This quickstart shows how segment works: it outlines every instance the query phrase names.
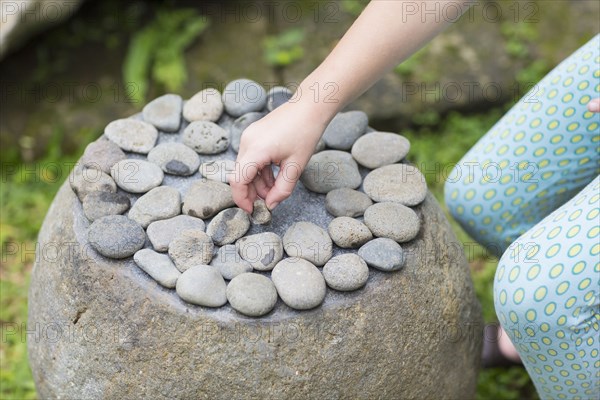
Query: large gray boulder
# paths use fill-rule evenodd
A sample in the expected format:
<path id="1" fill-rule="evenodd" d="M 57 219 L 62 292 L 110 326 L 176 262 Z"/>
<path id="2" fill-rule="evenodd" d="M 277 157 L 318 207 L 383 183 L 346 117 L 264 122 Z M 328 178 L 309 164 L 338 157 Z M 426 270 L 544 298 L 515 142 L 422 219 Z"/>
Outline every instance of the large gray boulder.
<path id="1" fill-rule="evenodd" d="M 29 38 L 42 31 L 50 27 L 58 24 L 71 17 L 80 6 L 84 0 L 23 0 L 19 1 L 1 1 L 0 6 L 2 13 L 2 17 L 0 33 L 0 61 L 10 52 L 15 50 L 26 42 Z"/>
<path id="2" fill-rule="evenodd" d="M 371 271 L 366 288 L 355 292 L 345 293 L 329 290 L 322 307 L 309 311 L 293 311 L 279 300 L 273 312 L 260 319 L 244 317 L 227 305 L 219 309 L 209 309 L 184 303 L 172 290 L 163 288 L 136 266 L 132 260 L 110 260 L 97 254 L 87 243 L 88 221 L 83 217 L 81 205 L 66 183 L 55 197 L 39 235 L 39 256 L 33 270 L 29 295 L 28 348 L 31 367 L 40 398 L 96 399 L 101 398 L 303 398 L 351 398 L 466 399 L 474 397 L 481 346 L 482 319 L 464 254 L 439 206 L 431 195 L 415 209 L 422 221 L 422 229 L 416 239 L 404 245 L 406 264 L 402 271 L 390 273 Z M 301 208 L 293 197 L 273 212 L 273 223 L 292 222 L 300 212 L 323 219 L 325 202 L 306 201 Z"/>

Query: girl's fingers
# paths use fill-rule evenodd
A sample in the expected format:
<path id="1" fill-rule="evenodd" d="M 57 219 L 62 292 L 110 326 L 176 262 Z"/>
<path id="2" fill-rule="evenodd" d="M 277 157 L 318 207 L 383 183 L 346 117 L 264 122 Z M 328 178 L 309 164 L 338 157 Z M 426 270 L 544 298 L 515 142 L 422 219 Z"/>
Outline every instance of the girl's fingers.
<path id="1" fill-rule="evenodd" d="M 266 181 L 266 170 L 269 169 L 270 171 L 270 167 L 265 167 L 258 176 L 257 176 L 253 182 L 257 193 L 259 197 L 265 199 L 272 186 L 272 184 L 270 187 Z"/>

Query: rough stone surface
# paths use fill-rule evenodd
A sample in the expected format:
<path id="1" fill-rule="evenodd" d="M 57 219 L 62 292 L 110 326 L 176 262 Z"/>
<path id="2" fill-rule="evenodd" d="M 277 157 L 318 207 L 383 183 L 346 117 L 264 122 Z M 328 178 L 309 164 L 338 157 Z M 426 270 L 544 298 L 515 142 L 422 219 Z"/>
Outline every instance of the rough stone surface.
<path id="1" fill-rule="evenodd" d="M 250 221 L 247 213 L 240 208 L 234 207 L 221 211 L 211 220 L 206 229 L 206 233 L 211 237 L 215 244 L 222 245 L 231 244 L 244 235 L 250 227 Z"/>
<path id="2" fill-rule="evenodd" d="M 391 239 L 385 238 L 376 238 L 363 245 L 358 251 L 358 255 L 371 267 L 384 271 L 395 271 L 400 269 L 404 266 L 405 258 L 402 247 L 398 243 Z"/>
<path id="3" fill-rule="evenodd" d="M 181 143 L 163 143 L 158 145 L 150 151 L 147 157 L 149 161 L 158 165 L 165 173 L 182 176 L 188 176 L 194 174 L 197 170 L 200 164 L 200 159 L 197 153 L 187 146 Z"/>
<path id="4" fill-rule="evenodd" d="M 202 163 L 199 167 L 199 171 L 201 175 L 207 179 L 224 183 L 228 183 L 230 178 L 236 178 L 236 161 L 228 159 L 222 159 L 224 160 L 219 160 Z"/>
<path id="5" fill-rule="evenodd" d="M 172 218 L 181 213 L 181 197 L 179 191 L 174 188 L 166 186 L 161 186 L 151 190 L 142 196 L 134 203 L 129 212 L 129 217 L 140 224 L 142 227 L 147 228 L 153 222 L 160 220 Z"/>
<path id="6" fill-rule="evenodd" d="M 29 327 L 48 326 L 62 320 L 78 332 L 96 327 L 102 332 L 118 332 L 118 341 L 112 333 L 91 341 L 76 333 L 75 340 L 59 340 L 41 335 L 40 340 L 27 341 L 30 363 L 39 398 L 119 398 L 129 392 L 145 398 L 290 398 L 345 398 L 474 398 L 482 335 L 476 333 L 483 323 L 465 257 L 442 211 L 431 195 L 418 208 L 424 222 L 419 239 L 405 245 L 406 262 L 403 271 L 390 274 L 372 274 L 368 284 L 359 292 L 345 293 L 329 290 L 321 307 L 313 312 L 297 312 L 280 303 L 273 312 L 258 321 L 245 318 L 228 306 L 213 311 L 185 303 L 173 292 L 157 285 L 129 259 L 113 260 L 97 256 L 91 251 L 59 252 L 57 257 L 40 257 L 35 261 L 29 291 Z M 40 231 L 39 245 L 78 246 L 86 248 L 87 225 L 79 202 L 66 184 L 59 192 Z M 278 224 L 283 223 L 282 216 L 297 217 L 283 202 L 273 215 Z M 475 327 L 458 335 L 451 327 Z M 302 207 L 312 210 L 313 202 L 306 200 Z M 309 215 L 327 217 L 316 208 Z M 349 366 L 363 377 L 358 381 L 355 373 L 347 373 Z M 273 348 L 277 350 L 277 363 L 273 362 Z M 300 188 L 291 201 L 303 193 Z M 267 386 L 255 382 L 270 382 Z"/>
<path id="7" fill-rule="evenodd" d="M 266 205 L 265 201 L 261 199 L 257 199 L 253 205 L 253 210 L 251 216 L 251 222 L 254 224 L 265 225 L 270 223 L 272 219 L 272 216 L 270 211 Z"/>
<path id="8" fill-rule="evenodd" d="M 104 133 L 107 138 L 117 144 L 123 150 L 137 153 L 146 154 L 154 147 L 158 137 L 158 130 L 152 125 L 143 121 L 130 118 L 116 120 L 110 123 L 105 128 Z"/>
<path id="9" fill-rule="evenodd" d="M 88 194 L 97 191 L 115 193 L 117 189 L 117 186 L 114 180 L 108 175 L 101 171 L 94 169 L 80 167 L 76 167 L 69 176 L 69 182 L 72 189 L 82 202 Z"/>
<path id="10" fill-rule="evenodd" d="M 315 151 L 313 152 L 317 153 L 322 151 L 326 149 L 326 145 L 323 139 L 320 139 L 317 143 L 315 147 Z"/>
<path id="11" fill-rule="evenodd" d="M 149 102 L 143 109 L 142 114 L 145 121 L 153 125 L 159 130 L 167 132 L 173 132 L 178 130 L 181 123 L 182 103 L 182 99 L 179 95 L 173 94 L 166 94 Z"/>
<path id="12" fill-rule="evenodd" d="M 368 227 L 362 222 L 350 217 L 338 217 L 331 221 L 328 227 L 328 231 L 329 235 L 335 244 L 342 248 L 358 248 L 373 238 L 372 234 Z"/>
<path id="13" fill-rule="evenodd" d="M 239 148 L 243 131 L 253 123 L 263 118 L 266 114 L 262 112 L 252 112 L 241 116 L 234 121 L 230 128 L 231 138 L 231 146 L 237 153 L 239 150 Z"/>
<path id="14" fill-rule="evenodd" d="M 128 197 L 121 193 L 115 193 L 98 191 L 89 193 L 84 199 L 82 203 L 84 213 L 88 220 L 92 222 L 104 216 L 122 214 L 130 208 L 130 201 Z"/>
<path id="15" fill-rule="evenodd" d="M 291 257 L 299 257 L 309 261 L 318 266 L 323 266 L 332 256 L 332 249 L 333 245 L 331 239 L 326 231 L 317 225 L 310 222 L 302 221 L 294 224 L 288 229 L 283 237 L 283 245 L 286 253 Z"/>
<path id="16" fill-rule="evenodd" d="M 333 289 L 340 291 L 353 291 L 361 288 L 366 284 L 369 276 L 369 270 L 367 264 L 362 258 L 355 254 L 350 253 L 339 255 L 334 257 L 325 264 L 322 272 L 327 285 Z"/>
<path id="17" fill-rule="evenodd" d="M 248 262 L 242 259 L 237 250 L 236 245 L 230 244 L 220 247 L 210 264 L 211 265 L 217 267 L 224 279 L 230 280 L 238 275 L 253 271 L 252 265 Z"/>
<path id="18" fill-rule="evenodd" d="M 167 251 L 172 240 L 182 232 L 182 231 L 191 229 L 205 231 L 205 224 L 203 220 L 187 215 L 178 215 L 172 218 L 160 220 L 151 223 L 147 228 L 146 232 L 154 250 L 161 252 L 165 252 Z"/>
<path id="19" fill-rule="evenodd" d="M 207 121 L 194 121 L 184 129 L 182 138 L 182 142 L 200 154 L 216 154 L 224 152 L 230 144 L 230 133 L 213 122 Z"/>
<path id="20" fill-rule="evenodd" d="M 406 157 L 410 149 L 410 142 L 404 137 L 397 134 L 385 132 L 371 132 L 357 139 L 352 148 L 351 153 L 355 160 L 361 165 L 370 169 L 375 169 L 387 165 L 397 163 Z"/>
<path id="21" fill-rule="evenodd" d="M 374 236 L 392 239 L 400 243 L 406 242 L 415 238 L 419 232 L 420 228 L 420 221 L 419 217 L 414 210 L 399 203 L 377 203 L 365 210 L 364 222 Z"/>
<path id="22" fill-rule="evenodd" d="M 290 100 L 293 96 L 293 94 L 287 87 L 277 86 L 270 89 L 267 93 L 267 110 L 272 111 Z"/>
<path id="23" fill-rule="evenodd" d="M 244 273 L 232 279 L 226 289 L 227 298 L 233 309 L 247 316 L 256 317 L 262 316 L 270 312 L 274 307 L 278 299 L 278 295 L 274 283 L 267 277 L 259 274 L 251 273 Z"/>
<path id="24" fill-rule="evenodd" d="M 94 249 L 104 256 L 117 259 L 131 256 L 138 250 L 142 248 L 145 242 L 146 236 L 144 231 L 140 225 L 134 221 L 122 215 L 113 215 L 100 218 L 92 223 L 89 228 L 88 237 L 89 242 Z"/>
<path id="25" fill-rule="evenodd" d="M 86 168 L 91 168 L 100 170 L 107 174 L 110 174 L 110 168 L 116 163 L 126 158 L 126 154 L 121 149 L 121 148 L 111 141 L 106 139 L 99 139 L 89 144 L 86 148 L 80 162 L 81 165 Z"/>
<path id="26" fill-rule="evenodd" d="M 240 238 L 236 243 L 238 252 L 242 258 L 250 263 L 255 270 L 262 271 L 271 271 L 275 266 L 283 257 L 283 246 L 281 238 L 277 234 L 270 232 L 266 232 L 247 236 Z"/>
<path id="27" fill-rule="evenodd" d="M 247 113 L 261 110 L 265 108 L 267 99 L 267 94 L 264 88 L 258 83 L 248 79 L 238 79 L 228 83 L 224 90 L 222 97 L 225 109 L 228 114 L 235 117 L 238 117 Z"/>
<path id="28" fill-rule="evenodd" d="M 212 260 L 214 245 L 210 237 L 203 231 L 199 229 L 183 230 L 179 235 L 175 237 L 169 246 L 168 253 L 178 270 L 183 272 L 192 267 L 198 265 L 206 265 Z"/>
<path id="29" fill-rule="evenodd" d="M 425 199 L 427 192 L 427 184 L 425 178 L 417 168 L 411 165 L 403 164 L 394 164 L 382 167 L 372 171 L 364 179 L 363 186 L 365 193 L 376 202 L 396 202 L 408 206 L 414 206 L 419 204 Z"/>
<path id="30" fill-rule="evenodd" d="M 226 283 L 216 267 L 208 265 L 196 265 L 183 272 L 177 281 L 176 288 L 177 293 L 183 300 L 193 304 L 208 307 L 219 307 L 223 305 L 227 302 L 226 291 Z"/>
<path id="31" fill-rule="evenodd" d="M 328 192 L 325 201 L 325 206 L 327 211 L 336 217 L 340 217 L 344 216 L 349 217 L 357 217 L 362 216 L 367 208 L 373 204 L 372 200 L 364 193 L 356 190 L 345 188 L 340 188 Z"/>
<path id="32" fill-rule="evenodd" d="M 140 269 L 141 269 L 161 285 L 167 288 L 175 288 L 177 280 L 181 274 L 177 269 L 167 254 L 158 253 L 150 249 L 141 249 L 135 253 L 133 259 Z"/>
<path id="33" fill-rule="evenodd" d="M 217 90 L 212 88 L 208 88 L 197 93 L 184 104 L 183 111 L 183 115 L 186 120 L 191 122 L 203 120 L 205 121 L 216 122 L 220 117 L 223 111 L 223 103 L 221 97 L 221 93 Z"/>
<path id="34" fill-rule="evenodd" d="M 326 150 L 315 154 L 311 158 L 301 176 L 300 180 L 308 189 L 317 193 L 327 193 L 335 189 L 344 188 L 354 189 L 361 185 L 362 179 L 357 164 L 349 153 L 335 150 Z"/>
<path id="35" fill-rule="evenodd" d="M 183 199 L 183 213 L 203 219 L 207 219 L 212 217 L 222 210 L 235 205 L 229 185 L 219 182 L 207 180 L 201 180 L 193 183 L 186 194 Z"/>
<path id="36" fill-rule="evenodd" d="M 357 139 L 366 132 L 368 125 L 368 115 L 361 111 L 350 111 L 346 112 L 340 113 L 334 117 L 324 132 L 322 137 L 324 141 L 329 148 L 340 150 L 350 150 Z"/>
<path id="37" fill-rule="evenodd" d="M 317 267 L 309 262 L 303 259 L 295 257 L 291 257 L 283 260 L 278 263 L 273 270 L 271 276 L 280 297 L 289 307 L 299 310 L 306 310 L 314 308 L 322 303 L 326 294 L 326 285 L 323 276 Z"/>
<path id="38" fill-rule="evenodd" d="M 164 174 L 160 167 L 153 163 L 144 160 L 134 159 L 126 159 L 115 164 L 111 169 L 111 175 L 118 186 L 125 191 L 132 193 L 144 193 L 160 185 L 164 179 Z"/>

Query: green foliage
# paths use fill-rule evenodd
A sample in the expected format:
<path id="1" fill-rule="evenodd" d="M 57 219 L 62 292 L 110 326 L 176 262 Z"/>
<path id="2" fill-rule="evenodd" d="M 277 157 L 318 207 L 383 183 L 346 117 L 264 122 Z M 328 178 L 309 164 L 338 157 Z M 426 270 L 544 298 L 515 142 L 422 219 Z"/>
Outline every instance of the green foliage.
<path id="1" fill-rule="evenodd" d="M 3 335 L 0 350 L 0 399 L 37 399 L 35 389 L 28 363 L 26 342 L 21 334 L 22 324 L 27 322 L 27 293 L 30 273 L 33 263 L 37 235 L 48 208 L 61 185 L 66 180 L 71 168 L 79 155 L 65 155 L 62 150 L 63 132 L 56 128 L 47 147 L 47 152 L 44 158 L 34 163 L 24 164 L 15 164 L 3 158 L 6 164 L 14 165 L 15 170 L 10 173 L 5 168 L 3 172 L 3 182 L 0 186 L 0 241 L 3 257 L 0 266 L 0 324 L 9 324 L 3 332 L 18 326 L 17 335 Z M 90 132 L 84 131 L 80 135 L 89 136 Z"/>
<path id="2" fill-rule="evenodd" d="M 345 12 L 356 17 L 360 15 L 366 6 L 369 2 L 369 0 L 342 0 L 340 3 L 341 9 Z"/>
<path id="3" fill-rule="evenodd" d="M 279 34 L 266 37 L 263 43 L 263 54 L 266 62 L 273 67 L 286 67 L 299 60 L 304 56 L 304 51 L 302 45 L 305 35 L 304 29 L 299 28 L 291 28 Z"/>
<path id="4" fill-rule="evenodd" d="M 536 60 L 529 64 L 524 68 L 519 71 L 516 76 L 517 82 L 519 84 L 520 92 L 521 96 L 525 94 L 532 86 L 536 84 L 550 72 L 551 68 L 545 60 L 541 59 L 540 60 Z"/>
<path id="5" fill-rule="evenodd" d="M 529 44 L 537 40 L 539 36 L 536 24 L 529 23 L 523 20 L 517 22 L 506 20 L 501 22 L 500 29 L 501 33 L 505 40 L 505 44 L 506 52 L 515 59 L 526 59 L 530 57 L 529 48 Z"/>
<path id="6" fill-rule="evenodd" d="M 406 60 L 394 68 L 394 72 L 401 76 L 405 78 L 410 77 L 417 71 L 419 67 L 426 68 L 422 63 L 423 56 L 426 52 L 425 47 L 419 50 Z"/>
<path id="7" fill-rule="evenodd" d="M 149 86 L 149 77 L 150 73 L 155 82 L 170 91 L 179 91 L 187 79 L 187 72 L 185 64 L 184 51 L 210 24 L 207 20 L 199 17 L 196 11 L 192 9 L 160 9 L 157 13 L 155 19 L 132 37 L 123 68 L 123 73 L 126 84 L 135 83 L 137 89 L 129 93 L 135 102 L 142 102 L 146 97 Z"/>

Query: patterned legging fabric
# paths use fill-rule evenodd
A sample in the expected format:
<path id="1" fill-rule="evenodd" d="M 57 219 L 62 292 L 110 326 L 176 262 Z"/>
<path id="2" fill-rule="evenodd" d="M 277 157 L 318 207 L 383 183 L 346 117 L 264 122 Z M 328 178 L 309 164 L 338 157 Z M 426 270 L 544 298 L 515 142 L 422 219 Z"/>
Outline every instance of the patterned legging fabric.
<path id="1" fill-rule="evenodd" d="M 600 35 L 595 37 L 558 66 L 510 110 L 458 163 L 449 177 L 445 187 L 446 201 L 451 213 L 471 236 L 500 258 L 494 282 L 494 295 L 496 311 L 501 324 L 514 344 L 541 397 L 545 399 L 598 399 L 600 395 L 600 176 L 600 115 L 589 112 L 586 107 L 590 100 L 600 97 Z"/>

